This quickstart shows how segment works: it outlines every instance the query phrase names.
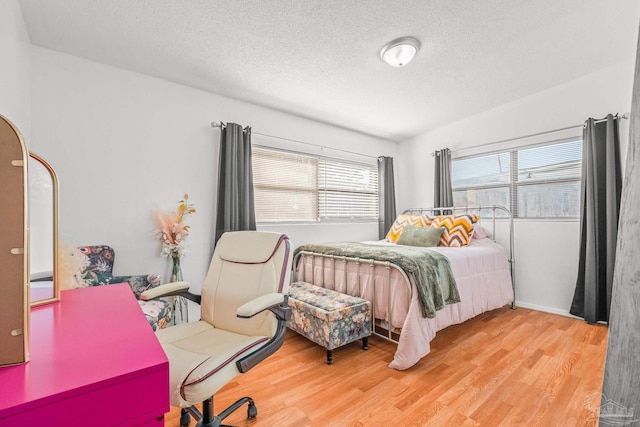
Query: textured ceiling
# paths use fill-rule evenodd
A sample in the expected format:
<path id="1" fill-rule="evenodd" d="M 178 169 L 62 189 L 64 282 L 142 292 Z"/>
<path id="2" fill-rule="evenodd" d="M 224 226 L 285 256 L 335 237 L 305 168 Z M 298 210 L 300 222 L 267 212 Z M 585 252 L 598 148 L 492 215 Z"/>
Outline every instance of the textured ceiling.
<path id="1" fill-rule="evenodd" d="M 634 57 L 640 16 L 639 0 L 407 0 L 399 1 L 377 0 L 270 0 L 19 0 L 32 43 L 70 54 L 157 77 L 395 141 L 399 141 Z M 400 36 L 412 36 L 421 40 L 422 48 L 413 62 L 397 70 L 380 61 L 378 52 L 385 43 Z"/>

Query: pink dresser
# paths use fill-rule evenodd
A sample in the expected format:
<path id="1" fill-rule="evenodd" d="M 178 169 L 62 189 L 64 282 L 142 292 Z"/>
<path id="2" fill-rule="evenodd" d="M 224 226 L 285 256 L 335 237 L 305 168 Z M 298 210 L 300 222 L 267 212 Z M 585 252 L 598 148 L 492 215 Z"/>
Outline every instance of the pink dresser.
<path id="1" fill-rule="evenodd" d="M 0 367 L 0 427 L 61 426 L 164 426 L 164 413 L 169 412 L 169 371 L 168 360 L 127 284 L 105 286 L 63 291 L 59 302 L 31 308 L 30 362 L 18 366 Z"/>

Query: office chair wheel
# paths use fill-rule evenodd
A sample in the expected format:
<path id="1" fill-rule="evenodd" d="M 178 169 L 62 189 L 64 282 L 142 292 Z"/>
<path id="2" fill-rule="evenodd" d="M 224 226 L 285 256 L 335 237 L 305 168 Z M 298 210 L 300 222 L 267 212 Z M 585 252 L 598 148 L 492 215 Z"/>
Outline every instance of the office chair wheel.
<path id="1" fill-rule="evenodd" d="M 190 415 L 185 409 L 181 409 L 180 423 L 180 427 L 188 427 L 190 423 L 190 419 L 191 419 Z"/>
<path id="2" fill-rule="evenodd" d="M 257 412 L 258 414 L 257 408 L 253 402 L 250 402 L 247 409 L 247 418 L 251 419 L 257 417 Z"/>

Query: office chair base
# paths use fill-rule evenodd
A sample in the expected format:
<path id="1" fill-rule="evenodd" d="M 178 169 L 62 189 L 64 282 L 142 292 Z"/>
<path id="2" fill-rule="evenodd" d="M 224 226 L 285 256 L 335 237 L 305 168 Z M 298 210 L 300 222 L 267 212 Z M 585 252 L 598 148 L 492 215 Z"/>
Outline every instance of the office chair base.
<path id="1" fill-rule="evenodd" d="M 197 422 L 196 427 L 233 427 L 222 424 L 223 420 L 236 410 L 240 408 L 243 404 L 248 403 L 247 412 L 247 418 L 251 419 L 257 417 L 257 408 L 253 400 L 249 397 L 244 397 L 238 400 L 223 411 L 218 415 L 213 415 L 213 399 L 212 397 L 202 402 L 203 407 L 203 411 L 201 414 L 195 406 L 193 406 L 181 410 L 180 427 L 188 427 L 191 415 Z"/>
<path id="2" fill-rule="evenodd" d="M 187 427 L 189 426 L 191 417 L 189 412 L 185 408 L 181 409 L 180 423 L 180 427 Z"/>

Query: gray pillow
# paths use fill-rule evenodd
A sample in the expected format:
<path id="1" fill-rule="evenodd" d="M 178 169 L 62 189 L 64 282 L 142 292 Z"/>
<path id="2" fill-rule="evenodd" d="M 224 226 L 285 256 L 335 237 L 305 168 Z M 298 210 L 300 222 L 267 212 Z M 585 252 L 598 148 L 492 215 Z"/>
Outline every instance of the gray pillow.
<path id="1" fill-rule="evenodd" d="M 397 242 L 398 245 L 402 245 L 426 247 L 433 247 L 437 246 L 444 230 L 442 227 L 432 227 L 410 226 L 405 226 Z"/>

